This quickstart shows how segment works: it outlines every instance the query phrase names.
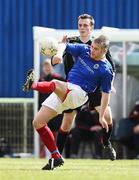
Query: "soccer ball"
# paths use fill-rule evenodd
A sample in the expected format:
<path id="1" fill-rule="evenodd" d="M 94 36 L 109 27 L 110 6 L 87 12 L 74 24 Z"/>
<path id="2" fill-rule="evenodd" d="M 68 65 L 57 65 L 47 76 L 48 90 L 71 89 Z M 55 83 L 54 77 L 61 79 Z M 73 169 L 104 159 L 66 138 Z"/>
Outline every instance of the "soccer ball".
<path id="1" fill-rule="evenodd" d="M 43 39 L 40 43 L 40 53 L 45 56 L 51 57 L 55 55 L 57 53 L 58 45 L 58 41 L 56 39 L 48 37 L 48 38 Z"/>

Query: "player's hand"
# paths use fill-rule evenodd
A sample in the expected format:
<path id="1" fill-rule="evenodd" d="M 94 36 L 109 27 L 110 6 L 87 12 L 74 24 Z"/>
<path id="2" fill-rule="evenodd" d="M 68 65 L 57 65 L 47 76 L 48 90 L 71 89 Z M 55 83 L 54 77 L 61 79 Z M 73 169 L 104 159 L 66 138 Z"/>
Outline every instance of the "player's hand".
<path id="1" fill-rule="evenodd" d="M 68 38 L 66 34 L 64 37 L 63 35 L 62 43 L 68 43 L 69 39 L 68 41 Z"/>
<path id="2" fill-rule="evenodd" d="M 58 64 L 62 62 L 62 56 L 57 54 L 55 55 L 54 55 L 52 59 L 52 63 L 53 65 Z"/>
<path id="3" fill-rule="evenodd" d="M 135 134 L 139 134 L 139 125 L 138 125 L 134 127 L 133 130 Z"/>
<path id="4" fill-rule="evenodd" d="M 108 125 L 105 119 L 104 118 L 100 118 L 99 121 L 102 126 L 102 127 L 106 129 L 106 132 L 108 132 L 108 129 L 109 131 Z"/>

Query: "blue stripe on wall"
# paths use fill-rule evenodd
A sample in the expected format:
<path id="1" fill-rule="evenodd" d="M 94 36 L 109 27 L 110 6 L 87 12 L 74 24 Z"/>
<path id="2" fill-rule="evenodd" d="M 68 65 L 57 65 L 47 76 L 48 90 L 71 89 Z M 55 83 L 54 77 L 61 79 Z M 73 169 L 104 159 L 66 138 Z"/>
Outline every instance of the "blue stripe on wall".
<path id="1" fill-rule="evenodd" d="M 138 0 L 0 0 L 0 82 L 1 86 L 0 91 L 0 97 L 31 97 L 32 93 L 26 95 L 22 91 L 22 85 L 24 81 L 25 77 L 26 71 L 33 66 L 33 45 L 32 30 L 32 26 L 36 25 L 41 26 L 45 26 L 60 29 L 77 29 L 77 18 L 80 14 L 84 13 L 88 13 L 94 16 L 96 23 L 95 28 L 101 28 L 103 25 L 121 28 L 139 28 L 139 16 L 138 12 L 139 2 Z"/>

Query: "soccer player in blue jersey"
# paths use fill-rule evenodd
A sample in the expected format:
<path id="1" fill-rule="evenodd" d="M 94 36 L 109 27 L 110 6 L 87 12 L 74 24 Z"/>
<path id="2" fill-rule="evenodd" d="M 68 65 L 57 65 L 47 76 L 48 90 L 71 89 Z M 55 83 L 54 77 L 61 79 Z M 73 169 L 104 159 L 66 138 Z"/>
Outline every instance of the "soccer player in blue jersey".
<path id="1" fill-rule="evenodd" d="M 81 106 L 88 101 L 88 93 L 95 91 L 98 86 L 101 87 L 102 93 L 101 103 L 100 107 L 99 116 L 99 120 L 103 127 L 108 133 L 108 125 L 104 117 L 105 111 L 108 106 L 110 98 L 110 93 L 112 88 L 113 74 L 112 65 L 106 60 L 105 56 L 109 47 L 109 39 L 105 36 L 101 36 L 93 40 L 94 41 L 91 46 L 86 45 L 72 44 L 60 43 L 57 54 L 54 57 L 54 61 L 61 61 L 64 50 L 65 50 L 71 54 L 75 57 L 75 62 L 73 67 L 69 73 L 68 78 L 68 82 L 62 82 L 57 80 L 53 80 L 49 82 L 41 82 L 33 83 L 32 77 L 34 72 L 31 72 L 29 76 L 27 81 L 28 89 L 38 90 L 39 92 L 46 93 L 53 93 L 44 101 L 40 110 L 36 116 L 33 121 L 33 125 L 39 134 L 43 142 L 52 154 L 52 158 L 48 160 L 49 162 L 43 169 L 50 170 L 55 168 L 64 164 L 64 162 L 58 150 L 52 133 L 50 129 L 48 128 L 47 123 L 54 117 L 62 112 L 67 109 L 74 109 Z M 111 147 L 114 153 L 116 151 Z"/>
<path id="2" fill-rule="evenodd" d="M 91 15 L 87 14 L 81 14 L 78 18 L 78 24 L 79 36 L 68 37 L 67 40 L 69 43 L 76 44 L 74 43 L 82 44 L 86 44 L 91 45 L 94 39 L 93 35 L 92 37 L 92 32 L 94 28 L 95 23 L 94 19 Z M 57 140 L 57 144 L 60 154 L 62 154 L 67 138 L 72 126 L 73 122 L 74 122 L 77 111 L 80 111 L 80 107 L 76 109 L 70 109 L 65 111 L 64 110 L 62 123 L 58 133 Z M 111 109 L 109 105 L 105 112 L 105 118 L 107 122 L 109 127 L 109 131 L 107 133 L 105 129 L 102 130 L 103 132 L 102 148 L 106 147 L 105 148 L 105 151 L 106 155 L 109 159 L 114 160 L 116 156 L 112 153 L 110 145 L 110 137 L 112 132 L 113 126 Z M 101 97 L 102 94 L 99 86 L 93 93 L 89 93 L 89 105 L 90 109 L 95 109 L 98 113 L 100 109 Z M 70 71 L 74 64 L 74 59 L 71 54 L 65 51 L 63 55 L 63 60 L 64 68 L 66 76 L 68 76 L 69 71 Z M 110 54 L 109 49 L 106 54 L 106 58 L 110 63 L 112 67 L 114 72 L 116 71 L 114 63 Z M 52 65 L 54 64 L 53 61 L 53 57 L 52 60 Z"/>

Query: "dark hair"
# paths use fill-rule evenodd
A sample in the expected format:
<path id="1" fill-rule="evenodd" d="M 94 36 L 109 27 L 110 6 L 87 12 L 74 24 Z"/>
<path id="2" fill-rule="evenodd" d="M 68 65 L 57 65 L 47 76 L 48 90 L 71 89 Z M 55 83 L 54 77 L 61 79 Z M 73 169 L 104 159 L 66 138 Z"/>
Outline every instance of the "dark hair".
<path id="1" fill-rule="evenodd" d="M 94 17 L 88 14 L 80 14 L 82 15 L 78 16 L 78 20 L 81 19 L 90 19 L 91 21 L 90 22 L 91 26 L 94 26 L 95 22 L 94 18 L 92 18 Z"/>
<path id="2" fill-rule="evenodd" d="M 102 48 L 108 49 L 110 44 L 109 38 L 108 37 L 104 35 L 100 35 L 99 37 L 94 39 L 94 43 L 100 44 Z"/>

